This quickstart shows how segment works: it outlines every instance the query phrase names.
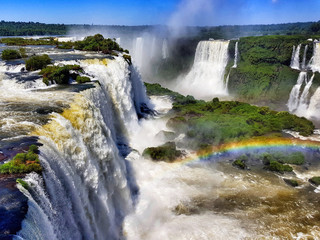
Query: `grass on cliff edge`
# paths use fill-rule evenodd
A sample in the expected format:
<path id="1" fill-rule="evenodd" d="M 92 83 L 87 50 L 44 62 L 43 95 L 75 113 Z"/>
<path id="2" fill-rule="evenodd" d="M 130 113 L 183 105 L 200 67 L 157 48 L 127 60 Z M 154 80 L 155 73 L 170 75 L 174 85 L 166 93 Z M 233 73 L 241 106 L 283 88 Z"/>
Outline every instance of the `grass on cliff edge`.
<path id="1" fill-rule="evenodd" d="M 307 136 L 312 134 L 315 128 L 312 122 L 302 117 L 298 117 L 287 112 L 278 112 L 270 110 L 268 107 L 258 107 L 246 103 L 235 101 L 221 101 L 217 98 L 207 102 L 200 100 L 196 100 L 191 96 L 185 97 L 168 89 L 163 88 L 158 84 L 146 84 L 147 93 L 151 95 L 168 95 L 172 97 L 174 101 L 170 119 L 166 125 L 174 129 L 177 134 L 184 133 L 189 141 L 189 147 L 197 149 L 212 145 L 216 145 L 228 142 L 242 140 L 257 136 L 264 136 L 273 133 L 280 133 L 284 130 L 287 129 L 299 132 L 302 136 Z"/>

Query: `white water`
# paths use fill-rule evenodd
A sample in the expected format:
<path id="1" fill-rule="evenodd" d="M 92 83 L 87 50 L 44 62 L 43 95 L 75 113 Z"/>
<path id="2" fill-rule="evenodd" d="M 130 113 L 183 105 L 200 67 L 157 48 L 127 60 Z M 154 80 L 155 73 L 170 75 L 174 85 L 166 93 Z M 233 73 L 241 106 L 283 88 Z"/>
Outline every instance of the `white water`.
<path id="1" fill-rule="evenodd" d="M 176 163 L 155 162 L 143 158 L 140 154 L 146 147 L 159 146 L 167 141 L 159 136 L 160 131 L 171 131 L 166 126 L 167 119 L 161 115 L 156 118 L 142 121 L 140 126 L 131 137 L 130 144 L 133 148 L 138 150 L 138 152 L 133 152 L 127 157 L 132 163 L 135 176 L 139 189 L 139 201 L 133 213 L 126 217 L 124 224 L 124 230 L 128 240 L 151 240 L 174 239 L 179 240 L 200 239 L 242 239 L 248 236 L 247 232 L 243 229 L 238 221 L 233 218 L 212 213 L 208 211 L 203 213 L 189 216 L 184 214 L 178 215 L 174 213 L 174 209 L 181 204 L 186 204 L 196 197 L 212 194 L 212 190 L 219 188 L 226 177 L 222 173 L 211 168 L 193 167 Z M 154 97 L 152 100 L 155 106 L 155 110 L 164 114 L 171 109 L 170 99 L 163 97 Z"/>
<path id="2" fill-rule="evenodd" d="M 87 73 L 99 79 L 101 87 L 97 84 L 95 88 L 86 90 L 79 93 L 72 93 L 55 91 L 51 93 L 35 92 L 30 96 L 23 92 L 19 93 L 26 99 L 31 97 L 39 98 L 43 101 L 50 101 L 50 95 L 53 94 L 56 102 L 63 101 L 69 104 L 70 108 L 65 110 L 63 114 L 52 113 L 50 122 L 43 126 L 35 124 L 35 130 L 31 135 L 38 135 L 43 145 L 40 149 L 40 158 L 43 169 L 43 180 L 38 174 L 30 174 L 24 179 L 29 185 L 28 191 L 20 187 L 21 191 L 29 198 L 29 208 L 21 230 L 17 235 L 25 239 L 107 239 L 122 239 L 122 220 L 132 209 L 132 201 L 130 175 L 127 169 L 128 164 L 119 151 L 116 143 L 124 132 L 130 132 L 126 127 L 138 126 L 136 107 L 147 98 L 139 75 L 120 57 L 108 62 L 106 66 L 103 61 L 96 60 L 82 61 L 81 64 Z M 17 101 L 17 96 L 11 96 Z M 6 98 L 11 97 L 10 93 Z M 119 114 L 114 114 L 115 110 Z"/>
<path id="3" fill-rule="evenodd" d="M 301 65 L 301 69 L 304 70 L 306 69 L 306 56 L 308 49 L 308 45 L 306 45 L 304 51 L 302 64 Z"/>
<path id="4" fill-rule="evenodd" d="M 293 51 L 293 52 L 291 64 L 291 66 L 290 64 L 291 68 L 295 69 L 300 70 L 300 53 L 301 45 L 300 43 L 296 49 L 295 48 L 294 46 Z"/>
<path id="5" fill-rule="evenodd" d="M 196 51 L 195 58 L 193 66 L 191 70 L 187 76 L 178 78 L 176 83 L 173 87 L 176 91 L 180 92 L 185 95 L 189 94 L 199 99 L 210 99 L 215 96 L 226 96 L 227 94 L 226 87 L 224 81 L 225 68 L 227 64 L 228 60 L 228 49 L 229 41 L 217 40 L 212 41 L 201 41 L 198 45 Z"/>
<path id="6" fill-rule="evenodd" d="M 312 71 L 315 72 L 317 71 L 320 72 L 320 42 L 316 42 L 315 44 L 314 42 L 314 51 L 310 66 L 311 66 Z"/>
<path id="7" fill-rule="evenodd" d="M 168 44 L 166 39 L 163 40 L 162 51 L 162 57 L 163 59 L 167 59 L 169 55 Z"/>
<path id="8" fill-rule="evenodd" d="M 313 81 L 315 74 L 311 77 L 309 81 L 308 80 L 307 72 L 302 71 L 304 72 L 300 72 L 296 85 L 292 89 L 287 105 L 290 112 L 297 114 L 299 116 L 303 116 L 309 118 L 315 118 L 320 119 L 319 111 L 320 107 L 320 91 L 318 88 L 312 96 L 310 96 L 310 91 Z M 308 67 L 314 72 L 320 72 L 320 46 L 319 42 L 315 42 L 314 47 L 313 56 L 308 65 Z M 303 62 L 302 60 L 301 69 L 303 70 L 307 68 L 306 61 L 306 54 L 308 49 L 308 45 L 306 45 L 304 51 Z M 304 81 L 305 83 L 304 88 L 302 92 L 301 91 Z"/>
<path id="9" fill-rule="evenodd" d="M 234 62 L 234 66 L 233 64 L 232 68 L 237 68 L 238 58 L 239 53 L 238 50 L 238 42 L 236 42 L 235 47 L 235 51 Z"/>
<path id="10" fill-rule="evenodd" d="M 289 99 L 288 104 L 288 108 L 290 112 L 295 112 L 297 109 L 299 105 L 300 90 L 303 83 L 307 81 L 307 72 L 300 72 L 296 85 L 292 88 Z"/>
<path id="11" fill-rule="evenodd" d="M 143 64 L 144 48 L 144 38 L 140 37 L 137 37 L 135 41 L 135 45 L 133 53 L 133 61 L 135 65 L 139 68 L 142 68 Z"/>

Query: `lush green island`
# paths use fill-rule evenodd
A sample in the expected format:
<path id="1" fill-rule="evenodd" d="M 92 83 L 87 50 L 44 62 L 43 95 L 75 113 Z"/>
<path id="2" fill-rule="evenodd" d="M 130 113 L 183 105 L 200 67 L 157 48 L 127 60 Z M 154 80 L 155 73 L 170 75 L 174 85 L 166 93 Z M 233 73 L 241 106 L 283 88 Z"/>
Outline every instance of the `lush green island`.
<path id="1" fill-rule="evenodd" d="M 39 153 L 38 146 L 32 144 L 29 148 L 28 152 L 24 153 L 19 153 L 10 161 L 1 165 L 0 166 L 0 173 L 2 174 L 6 174 L 25 173 L 36 172 L 40 173 L 42 170 L 42 168 L 40 164 L 38 153 Z"/>
<path id="2" fill-rule="evenodd" d="M 2 51 L 1 56 L 2 60 L 11 60 L 25 58 L 27 57 L 26 52 L 27 51 L 23 48 L 20 48 L 18 52 L 18 50 L 8 49 L 6 49 Z"/>
<path id="3" fill-rule="evenodd" d="M 198 149 L 213 145 L 218 145 L 229 142 L 243 140 L 255 137 L 281 134 L 283 130 L 288 129 L 296 131 L 305 136 L 312 134 L 315 127 L 312 122 L 302 117 L 298 117 L 287 112 L 276 112 L 267 107 L 260 107 L 237 101 L 221 101 L 217 98 L 207 102 L 196 100 L 190 96 L 186 97 L 162 87 L 158 84 L 151 84 L 145 83 L 148 95 L 166 95 L 171 96 L 174 101 L 173 108 L 169 113 L 170 119 L 167 124 L 171 128 L 175 131 L 176 135 L 183 134 L 187 135 L 185 143 L 189 148 Z M 280 161 L 272 159 L 267 165 L 271 165 L 270 171 L 279 167 L 279 166 L 272 167 L 276 164 L 274 161 L 281 163 L 293 163 L 287 160 L 282 156 Z M 296 157 L 294 161 L 298 162 L 303 160 Z"/>

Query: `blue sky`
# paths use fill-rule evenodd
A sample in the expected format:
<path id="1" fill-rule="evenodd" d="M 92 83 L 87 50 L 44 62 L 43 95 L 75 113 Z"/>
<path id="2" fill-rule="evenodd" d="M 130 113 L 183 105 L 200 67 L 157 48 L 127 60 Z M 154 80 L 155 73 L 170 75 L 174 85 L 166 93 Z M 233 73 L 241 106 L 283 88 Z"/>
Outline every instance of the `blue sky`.
<path id="1" fill-rule="evenodd" d="M 158 24 L 199 25 L 227 25 L 250 24 L 257 24 L 280 23 L 304 21 L 320 21 L 320 0 L 56 0 L 52 1 L 42 0 L 30 0 L 26 1 L 18 0 L 0 0 L 0 20 L 23 21 L 34 21 L 48 23 L 84 24 L 131 25 Z"/>

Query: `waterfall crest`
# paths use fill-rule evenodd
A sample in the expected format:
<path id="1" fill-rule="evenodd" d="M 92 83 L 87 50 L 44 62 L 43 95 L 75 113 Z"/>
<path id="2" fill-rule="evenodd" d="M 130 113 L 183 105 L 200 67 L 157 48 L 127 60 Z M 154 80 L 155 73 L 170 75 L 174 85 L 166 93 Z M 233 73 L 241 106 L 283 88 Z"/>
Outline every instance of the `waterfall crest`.
<path id="1" fill-rule="evenodd" d="M 185 94 L 189 94 L 201 99 L 210 99 L 214 96 L 226 96 L 227 93 L 224 80 L 225 70 L 228 60 L 228 51 L 229 41 L 219 40 L 215 40 L 211 41 L 201 41 L 198 45 L 196 51 L 194 63 L 192 68 L 190 72 L 183 79 L 179 79 L 175 87 L 176 90 Z"/>
<path id="2" fill-rule="evenodd" d="M 301 44 L 299 44 L 295 50 L 295 45 L 293 48 L 293 52 L 292 59 L 290 67 L 294 69 L 300 70 L 300 54 Z"/>

